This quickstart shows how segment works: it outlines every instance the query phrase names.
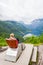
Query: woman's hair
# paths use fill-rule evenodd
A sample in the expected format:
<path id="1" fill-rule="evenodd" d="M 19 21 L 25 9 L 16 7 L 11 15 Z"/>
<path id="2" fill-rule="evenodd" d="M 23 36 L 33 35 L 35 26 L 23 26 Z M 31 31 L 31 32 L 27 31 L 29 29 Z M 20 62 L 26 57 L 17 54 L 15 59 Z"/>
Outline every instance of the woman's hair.
<path id="1" fill-rule="evenodd" d="M 18 42 L 20 41 L 18 40 L 20 39 L 16 38 Z"/>
<path id="2" fill-rule="evenodd" d="M 14 33 L 12 33 L 11 32 L 10 37 L 14 37 Z"/>

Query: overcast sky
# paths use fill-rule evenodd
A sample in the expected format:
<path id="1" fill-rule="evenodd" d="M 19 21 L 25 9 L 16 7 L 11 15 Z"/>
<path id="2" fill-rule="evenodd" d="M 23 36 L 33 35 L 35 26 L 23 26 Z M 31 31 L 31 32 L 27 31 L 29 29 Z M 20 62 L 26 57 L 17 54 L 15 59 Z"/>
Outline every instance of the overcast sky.
<path id="1" fill-rule="evenodd" d="M 24 21 L 27 25 L 27 23 L 31 23 L 32 20 L 39 18 L 43 18 L 43 0 L 0 0 L 0 20 L 11 20 Z"/>

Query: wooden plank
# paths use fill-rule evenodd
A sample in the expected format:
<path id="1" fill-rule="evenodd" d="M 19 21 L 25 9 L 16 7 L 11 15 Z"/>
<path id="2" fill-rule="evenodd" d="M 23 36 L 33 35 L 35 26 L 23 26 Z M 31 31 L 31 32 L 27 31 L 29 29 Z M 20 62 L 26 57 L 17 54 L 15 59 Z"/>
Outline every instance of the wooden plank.
<path id="1" fill-rule="evenodd" d="M 37 47 L 34 47 L 32 58 L 31 62 L 32 60 L 32 62 L 36 62 L 37 56 Z"/>
<path id="2" fill-rule="evenodd" d="M 18 65 L 28 65 L 30 61 L 31 55 L 32 55 L 33 45 L 29 44 L 27 44 L 26 47 L 26 49 L 25 49 L 20 57 L 17 62 Z"/>
<path id="3" fill-rule="evenodd" d="M 5 61 L 5 52 L 1 54 L 0 55 L 0 64 L 3 65 L 28 65 L 30 61 L 31 56 L 33 48 L 33 45 L 29 44 L 27 44 L 25 50 L 24 50 L 19 58 L 16 63 L 8 62 L 10 61 Z"/>

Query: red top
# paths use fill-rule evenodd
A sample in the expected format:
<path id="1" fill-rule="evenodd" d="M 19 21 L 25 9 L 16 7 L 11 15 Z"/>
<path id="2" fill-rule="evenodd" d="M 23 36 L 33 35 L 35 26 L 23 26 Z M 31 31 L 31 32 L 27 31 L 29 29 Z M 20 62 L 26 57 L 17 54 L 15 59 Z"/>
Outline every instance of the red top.
<path id="1" fill-rule="evenodd" d="M 12 48 L 17 48 L 18 46 L 18 40 L 10 39 L 6 39 L 6 41 L 9 47 Z"/>

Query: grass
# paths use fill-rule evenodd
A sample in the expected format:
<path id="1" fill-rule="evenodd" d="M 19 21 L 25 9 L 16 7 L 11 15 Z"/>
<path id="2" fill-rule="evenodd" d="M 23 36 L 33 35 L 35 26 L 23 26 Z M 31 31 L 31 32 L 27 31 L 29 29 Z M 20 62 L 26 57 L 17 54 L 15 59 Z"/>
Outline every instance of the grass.
<path id="1" fill-rule="evenodd" d="M 30 43 L 36 46 L 38 46 L 42 44 L 43 44 L 43 35 L 39 35 L 41 36 L 35 36 L 27 37 L 24 39 L 24 43 Z"/>
<path id="2" fill-rule="evenodd" d="M 7 46 L 7 44 L 5 40 L 0 42 L 0 46 Z M 34 46 L 38 46 L 42 44 L 43 43 L 34 43 L 36 44 L 31 43 L 27 43 L 23 42 L 26 44 L 33 44 Z"/>
<path id="3" fill-rule="evenodd" d="M 7 43 L 6 42 L 2 42 L 1 41 L 0 46 L 7 46 Z M 43 43 L 40 43 L 36 44 L 32 44 L 35 46 L 38 46 L 42 44 Z M 24 43 L 27 44 L 31 44 L 33 43 Z"/>
<path id="4" fill-rule="evenodd" d="M 43 34 L 39 35 L 41 36 L 38 36 L 26 37 L 24 40 L 23 37 L 20 37 L 20 39 L 18 38 L 20 42 L 22 42 L 26 44 L 33 44 L 34 46 L 38 46 L 42 44 L 43 44 Z M 7 44 L 4 37 L 0 37 L 0 46 L 6 46 Z"/>
<path id="5" fill-rule="evenodd" d="M 1 44 L 0 42 L 0 46 L 7 46 L 7 43 L 6 42 L 2 42 Z"/>
<path id="6" fill-rule="evenodd" d="M 5 40 L 5 38 L 0 37 L 0 46 L 7 46 L 7 44 Z"/>

